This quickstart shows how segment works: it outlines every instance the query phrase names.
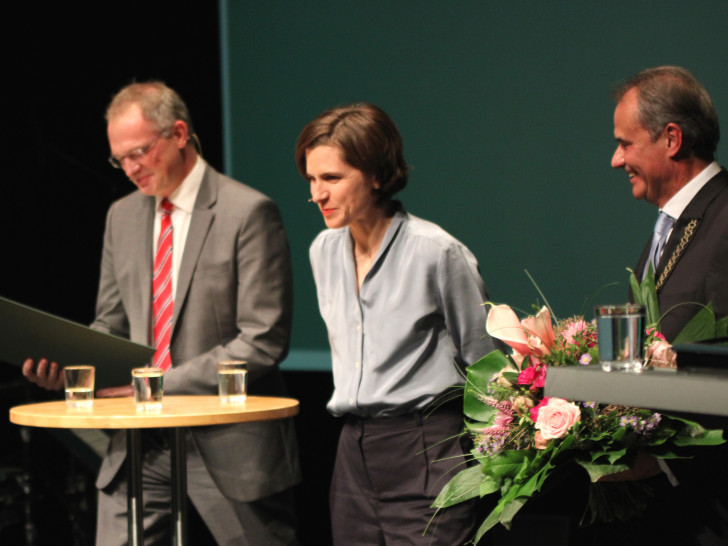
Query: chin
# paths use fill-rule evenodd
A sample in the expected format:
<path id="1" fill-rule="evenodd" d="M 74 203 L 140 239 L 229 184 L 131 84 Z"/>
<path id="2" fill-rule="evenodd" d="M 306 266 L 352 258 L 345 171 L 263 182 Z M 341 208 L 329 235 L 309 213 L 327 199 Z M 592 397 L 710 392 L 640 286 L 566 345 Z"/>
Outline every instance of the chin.
<path id="1" fill-rule="evenodd" d="M 637 185 L 633 185 L 632 189 L 633 197 L 638 200 L 646 199 L 647 195 L 646 189 L 643 187 Z"/>
<path id="2" fill-rule="evenodd" d="M 340 220 L 338 220 L 334 218 L 328 218 L 324 217 L 324 221 L 327 228 L 332 229 L 336 229 L 344 227 L 348 224 L 347 223 Z"/>

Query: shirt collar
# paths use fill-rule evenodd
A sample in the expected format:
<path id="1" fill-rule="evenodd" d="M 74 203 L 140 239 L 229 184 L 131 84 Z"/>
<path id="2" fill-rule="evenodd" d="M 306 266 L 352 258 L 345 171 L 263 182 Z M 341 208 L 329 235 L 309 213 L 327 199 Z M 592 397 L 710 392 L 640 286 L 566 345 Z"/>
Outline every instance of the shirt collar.
<path id="1" fill-rule="evenodd" d="M 687 206 L 708 181 L 720 172 L 721 168 L 717 162 L 713 161 L 696 176 L 681 188 L 665 205 L 661 210 L 673 218 L 676 219 L 680 217 Z"/>
<path id="2" fill-rule="evenodd" d="M 206 163 L 198 154 L 195 164 L 183 181 L 167 199 L 177 208 L 190 214 L 192 213 L 199 189 L 205 172 Z M 160 210 L 162 198 L 157 196 L 156 201 L 156 211 Z"/>

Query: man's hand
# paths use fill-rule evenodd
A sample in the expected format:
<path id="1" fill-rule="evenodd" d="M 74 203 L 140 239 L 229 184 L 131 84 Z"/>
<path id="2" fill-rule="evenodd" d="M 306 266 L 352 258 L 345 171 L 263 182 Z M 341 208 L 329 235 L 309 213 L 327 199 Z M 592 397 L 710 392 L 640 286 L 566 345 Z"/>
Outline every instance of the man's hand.
<path id="1" fill-rule="evenodd" d="M 27 359 L 22 366 L 22 373 L 27 379 L 45 389 L 50 390 L 59 390 L 63 388 L 64 382 L 62 368 L 55 362 L 50 362 L 44 358 L 38 362 L 36 369 L 33 359 Z"/>
<path id="2" fill-rule="evenodd" d="M 100 389 L 96 392 L 96 398 L 117 397 L 125 397 L 133 395 L 133 385 L 123 385 L 125 386 L 112 387 Z"/>

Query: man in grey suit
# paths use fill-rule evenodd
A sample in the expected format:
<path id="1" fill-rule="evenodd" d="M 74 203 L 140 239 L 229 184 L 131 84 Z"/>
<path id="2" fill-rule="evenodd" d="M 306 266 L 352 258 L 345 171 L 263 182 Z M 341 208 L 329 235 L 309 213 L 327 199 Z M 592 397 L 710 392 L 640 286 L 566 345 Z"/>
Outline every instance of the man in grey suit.
<path id="1" fill-rule="evenodd" d="M 288 246 L 277 205 L 260 193 L 215 171 L 201 158 L 187 108 L 178 94 L 160 82 L 130 84 L 113 97 L 106 114 L 112 165 L 121 168 L 139 190 L 111 205 L 106 224 L 96 316 L 92 327 L 146 344 L 158 344 L 153 307 L 153 264 L 165 213 L 172 220 L 171 271 L 173 302 L 169 338 L 158 353 L 169 351 L 164 387 L 166 394 L 215 394 L 217 387 L 216 361 L 247 360 L 250 394 L 283 395 L 285 391 L 278 365 L 288 352 L 291 319 L 292 282 Z M 301 480 L 293 422 L 288 419 L 269 422 L 190 428 L 187 437 L 188 496 L 219 544 L 296 544 L 292 487 Z M 162 542 L 170 530 L 170 478 L 169 449 L 164 435 L 154 431 L 143 434 L 144 454 L 143 476 L 145 541 Z M 122 469 L 126 456 L 126 434 L 114 434 L 98 475 L 99 501 L 97 540 L 98 544 L 126 544 L 127 521 L 126 481 Z M 45 387 L 58 388 L 62 382 L 57 364 L 40 361 L 37 370 L 29 359 L 24 366 L 25 376 Z M 98 392 L 100 396 L 131 395 L 130 385 Z"/>

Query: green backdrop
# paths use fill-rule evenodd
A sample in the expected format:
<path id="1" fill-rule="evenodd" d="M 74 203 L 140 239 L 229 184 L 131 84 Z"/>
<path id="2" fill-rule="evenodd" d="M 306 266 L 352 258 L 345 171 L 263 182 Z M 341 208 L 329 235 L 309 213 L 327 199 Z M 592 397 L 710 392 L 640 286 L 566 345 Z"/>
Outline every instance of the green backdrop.
<path id="1" fill-rule="evenodd" d="M 409 212 L 434 221 L 465 243 L 476 254 L 492 300 L 527 310 L 541 298 L 523 270 L 529 270 L 558 316 L 582 313 L 591 318 L 593 304 L 626 301 L 628 267 L 632 267 L 651 232 L 657 209 L 633 199 L 626 174 L 609 168 L 614 146 L 610 91 L 616 83 L 645 67 L 671 63 L 687 67 L 707 86 L 722 120 L 728 119 L 728 78 L 725 61 L 728 1 L 652 1 L 368 1 L 220 0 L 226 171 L 269 195 L 280 205 L 291 244 L 295 279 L 295 314 L 292 352 L 285 364 L 288 369 L 325 369 L 330 365 L 325 329 L 319 316 L 307 254 L 309 243 L 324 226 L 316 207 L 308 203 L 308 185 L 297 173 L 293 159 L 294 142 L 303 126 L 324 109 L 364 99 L 382 106 L 396 121 L 404 138 L 406 160 L 415 168 L 401 198 Z"/>

